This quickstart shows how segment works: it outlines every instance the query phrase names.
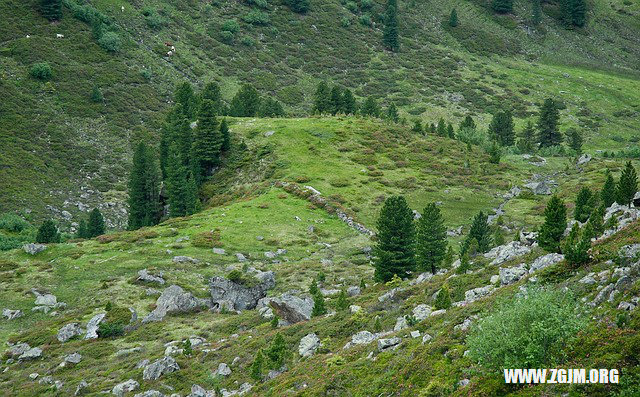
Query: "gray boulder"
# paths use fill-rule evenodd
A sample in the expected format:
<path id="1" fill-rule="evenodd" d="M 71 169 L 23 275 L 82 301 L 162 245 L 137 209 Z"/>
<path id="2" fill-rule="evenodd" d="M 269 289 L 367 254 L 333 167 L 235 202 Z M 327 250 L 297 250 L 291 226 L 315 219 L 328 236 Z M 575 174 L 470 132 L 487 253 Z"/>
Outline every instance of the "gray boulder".
<path id="1" fill-rule="evenodd" d="M 144 368 L 143 375 L 143 380 L 156 380 L 162 376 L 162 375 L 174 372 L 180 370 L 180 368 L 174 358 L 166 356 L 148 365 Z"/>
<path id="2" fill-rule="evenodd" d="M 591 307 L 595 307 L 599 305 L 605 301 L 610 295 L 613 292 L 615 287 L 613 283 L 611 283 L 601 289 L 592 302 L 588 303 Z"/>
<path id="3" fill-rule="evenodd" d="M 57 303 L 57 299 L 55 295 L 49 294 L 48 293 L 42 294 L 38 291 L 36 290 L 32 290 L 32 291 L 36 297 L 35 304 L 37 306 L 55 306 Z"/>
<path id="4" fill-rule="evenodd" d="M 5 308 L 2 312 L 2 316 L 6 318 L 8 320 L 12 320 L 23 316 L 24 315 L 22 311 L 20 310 L 13 310 Z"/>
<path id="5" fill-rule="evenodd" d="M 488 295 L 493 292 L 494 288 L 492 285 L 487 285 L 487 286 L 475 288 L 471 290 L 466 291 L 465 294 L 465 300 L 468 302 L 472 302 L 480 298 Z"/>
<path id="6" fill-rule="evenodd" d="M 165 281 L 163 277 L 163 273 L 161 271 L 159 274 L 155 275 L 150 274 L 147 269 L 143 269 L 138 272 L 138 276 L 137 281 L 139 281 L 149 283 L 156 283 L 161 285 L 165 285 Z"/>
<path id="7" fill-rule="evenodd" d="M 132 379 L 130 379 L 127 381 L 119 384 L 115 386 L 112 390 L 112 394 L 119 397 L 122 397 L 127 393 L 137 390 L 140 386 L 138 382 Z"/>
<path id="8" fill-rule="evenodd" d="M 100 313 L 91 318 L 88 323 L 86 329 L 86 333 L 84 339 L 97 339 L 98 337 L 97 331 L 99 330 L 99 325 L 103 320 L 107 313 Z"/>
<path id="9" fill-rule="evenodd" d="M 43 244 L 36 244 L 32 243 L 30 244 L 26 244 L 22 247 L 25 253 L 29 254 L 30 255 L 35 255 L 45 250 L 46 250 L 47 246 Z"/>
<path id="10" fill-rule="evenodd" d="M 299 352 L 300 356 L 304 357 L 308 357 L 312 355 L 316 352 L 320 345 L 320 340 L 315 333 L 311 333 L 303 337 L 300 341 L 299 348 Z"/>
<path id="11" fill-rule="evenodd" d="M 78 353 L 72 353 L 72 354 L 65 356 L 64 361 L 69 363 L 76 364 L 80 363 L 82 359 L 82 355 L 81 355 Z"/>
<path id="12" fill-rule="evenodd" d="M 509 268 L 500 268 L 499 273 L 500 281 L 502 285 L 509 285 L 518 281 L 527 275 L 528 271 L 527 272 L 526 264 L 523 263 L 519 265 Z"/>
<path id="13" fill-rule="evenodd" d="M 226 255 L 226 251 L 224 249 L 220 248 L 213 248 L 213 253 L 219 255 Z"/>
<path id="14" fill-rule="evenodd" d="M 552 253 L 541 256 L 534 260 L 530 267 L 530 272 L 532 273 L 536 271 L 540 270 L 564 260 L 564 255 L 556 253 Z"/>
<path id="15" fill-rule="evenodd" d="M 355 296 L 360 295 L 361 291 L 360 287 L 356 286 L 349 286 L 347 290 L 347 295 L 351 297 Z"/>
<path id="16" fill-rule="evenodd" d="M 199 385 L 195 384 L 191 386 L 191 393 L 186 397 L 215 397 L 215 392 L 213 391 L 208 391 Z"/>
<path id="17" fill-rule="evenodd" d="M 20 360 L 30 360 L 34 359 L 39 358 L 42 356 L 42 349 L 41 349 L 37 347 L 33 347 L 35 348 L 30 348 L 23 353 L 17 358 Z"/>
<path id="18" fill-rule="evenodd" d="M 356 334 L 352 335 L 352 338 L 351 343 L 355 345 L 366 344 L 370 343 L 376 339 L 376 335 L 368 331 L 361 331 Z"/>
<path id="19" fill-rule="evenodd" d="M 576 163 L 577 166 L 580 166 L 586 164 L 591 161 L 592 157 L 591 155 L 584 153 L 586 154 L 582 154 L 578 159 Z"/>
<path id="20" fill-rule="evenodd" d="M 215 373 L 215 375 L 225 376 L 225 377 L 231 374 L 232 371 L 226 363 L 220 363 Z"/>
<path id="21" fill-rule="evenodd" d="M 80 326 L 78 323 L 71 323 L 64 326 L 58 331 L 57 336 L 58 341 L 63 343 L 77 336 L 84 334 L 84 330 Z"/>
<path id="22" fill-rule="evenodd" d="M 413 312 L 413 317 L 418 321 L 422 321 L 427 318 L 431 315 L 432 310 L 431 306 L 424 304 L 420 304 L 413 309 L 412 314 Z"/>
<path id="23" fill-rule="evenodd" d="M 402 317 L 398 317 L 395 325 L 393 330 L 395 331 L 399 331 L 405 329 L 409 327 L 407 320 L 403 315 Z"/>
<path id="24" fill-rule="evenodd" d="M 223 277 L 215 277 L 210 280 L 210 290 L 213 307 L 219 309 L 224 305 L 231 305 L 233 310 L 241 311 L 255 308 L 259 300 L 265 297 L 267 291 L 275 286 L 275 280 L 273 272 L 258 272 L 254 275 L 258 280 L 258 284 L 254 286 L 246 286 L 235 282 Z"/>
<path id="25" fill-rule="evenodd" d="M 142 393 L 138 393 L 133 396 L 135 397 L 164 397 L 166 396 L 162 393 L 156 390 L 150 390 Z"/>
<path id="26" fill-rule="evenodd" d="M 401 342 L 401 338 L 397 337 L 392 337 L 394 338 L 380 339 L 378 341 L 378 350 L 382 352 L 383 351 L 390 348 L 394 348 L 400 344 Z"/>
<path id="27" fill-rule="evenodd" d="M 176 256 L 172 259 L 174 263 L 191 263 L 196 264 L 200 263 L 200 260 L 186 256 Z"/>
<path id="28" fill-rule="evenodd" d="M 632 244 L 630 245 L 626 245 L 620 248 L 619 252 L 618 253 L 620 257 L 627 260 L 626 262 L 631 262 L 640 257 L 640 244 Z"/>
<path id="29" fill-rule="evenodd" d="M 530 247 L 521 243 L 517 241 L 512 241 L 510 243 L 496 247 L 492 249 L 488 252 L 484 254 L 485 257 L 490 259 L 493 258 L 492 265 L 501 264 L 512 259 L 526 254 L 532 251 Z"/>
<path id="30" fill-rule="evenodd" d="M 10 344 L 12 343 L 8 342 L 9 348 L 7 351 L 7 354 L 12 357 L 17 357 L 21 355 L 27 351 L 32 348 L 27 343 L 21 342 L 14 344 Z"/>
<path id="31" fill-rule="evenodd" d="M 285 293 L 278 298 L 273 298 L 269 300 L 269 304 L 280 318 L 289 324 L 310 320 L 313 307 L 313 301 L 310 297 L 306 296 L 302 298 L 289 293 Z"/>
<path id="32" fill-rule="evenodd" d="M 185 292 L 182 288 L 176 285 L 171 285 L 170 287 L 166 288 L 156 302 L 156 307 L 153 312 L 146 316 L 142 321 L 144 323 L 159 321 L 163 320 L 166 315 L 170 314 L 190 312 L 206 307 L 208 303 L 205 299 L 201 299 L 194 297 L 190 292 Z"/>

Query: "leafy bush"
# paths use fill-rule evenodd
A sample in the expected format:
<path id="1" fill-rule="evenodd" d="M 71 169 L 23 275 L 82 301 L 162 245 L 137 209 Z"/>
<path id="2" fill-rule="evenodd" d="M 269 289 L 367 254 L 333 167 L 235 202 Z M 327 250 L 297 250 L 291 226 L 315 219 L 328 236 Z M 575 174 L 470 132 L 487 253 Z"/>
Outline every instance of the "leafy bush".
<path id="1" fill-rule="evenodd" d="M 118 34 L 114 32 L 105 32 L 102 36 L 98 41 L 99 45 L 106 50 L 110 52 L 116 52 L 120 50 L 121 46 L 121 42 L 120 38 Z"/>
<path id="2" fill-rule="evenodd" d="M 40 62 L 42 63 L 37 63 L 32 66 L 30 70 L 30 75 L 35 78 L 42 81 L 46 81 L 52 78 L 52 70 L 50 66 L 47 62 Z"/>
<path id="3" fill-rule="evenodd" d="M 255 25 L 267 25 L 270 23 L 270 19 L 267 13 L 257 10 L 252 10 L 243 17 L 243 20 L 247 23 Z"/>
<path id="4" fill-rule="evenodd" d="M 478 321 L 467 339 L 471 357 L 487 368 L 498 370 L 506 368 L 543 368 L 559 364 L 563 358 L 561 354 L 562 349 L 587 323 L 587 318 L 579 311 L 577 303 L 571 294 L 559 290 L 536 288 L 531 288 L 524 294 L 513 299 L 501 301 L 495 312 Z"/>
<path id="5" fill-rule="evenodd" d="M 221 30 L 233 33 L 236 33 L 240 31 L 240 26 L 237 21 L 238 20 L 232 19 L 228 20 L 226 20 L 223 24 Z"/>
<path id="6" fill-rule="evenodd" d="M 0 233 L 0 251 L 5 251 L 15 249 L 21 247 L 24 243 L 29 242 L 22 238 L 10 236 L 6 236 Z"/>
<path id="7" fill-rule="evenodd" d="M 487 139 L 486 134 L 482 131 L 478 130 L 474 128 L 461 128 L 456 134 L 456 138 L 462 142 L 473 145 L 477 145 L 481 146 L 484 145 Z"/>
<path id="8" fill-rule="evenodd" d="M 114 322 L 100 322 L 97 333 L 100 338 L 112 338 L 124 335 L 124 327 L 122 324 Z"/>
<path id="9" fill-rule="evenodd" d="M 30 227 L 30 224 L 25 220 L 19 216 L 15 214 L 11 213 L 2 213 L 0 216 L 0 229 L 3 229 L 7 231 L 12 232 L 18 233 Z"/>

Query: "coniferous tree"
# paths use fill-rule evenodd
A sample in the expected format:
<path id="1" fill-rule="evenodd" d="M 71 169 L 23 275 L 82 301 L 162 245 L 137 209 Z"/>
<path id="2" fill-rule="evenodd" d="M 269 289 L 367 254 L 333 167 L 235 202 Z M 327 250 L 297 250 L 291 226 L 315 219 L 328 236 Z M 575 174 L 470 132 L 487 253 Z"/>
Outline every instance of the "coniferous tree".
<path id="1" fill-rule="evenodd" d="M 330 112 L 332 115 L 336 115 L 338 113 L 342 111 L 342 92 L 338 86 L 334 86 L 331 91 L 330 100 Z"/>
<path id="2" fill-rule="evenodd" d="M 360 110 L 361 115 L 366 116 L 375 117 L 379 117 L 380 113 L 380 107 L 376 100 L 371 96 L 369 96 L 365 101 L 361 109 Z"/>
<path id="3" fill-rule="evenodd" d="M 133 157 L 133 164 L 129 179 L 128 190 L 129 188 L 129 213 L 128 226 L 129 230 L 134 230 L 139 228 L 156 224 L 159 219 L 159 179 L 156 162 L 155 162 L 152 149 L 147 146 L 145 142 L 141 141 L 136 147 Z"/>
<path id="4" fill-rule="evenodd" d="M 592 193 L 590 189 L 584 186 L 579 192 L 577 196 L 574 211 L 574 219 L 582 223 L 586 222 L 589 218 L 593 209 L 592 205 L 593 205 Z"/>
<path id="5" fill-rule="evenodd" d="M 395 123 L 399 122 L 399 114 L 396 105 L 392 102 L 388 108 L 387 113 L 387 118 Z"/>
<path id="6" fill-rule="evenodd" d="M 437 135 L 443 137 L 447 136 L 446 125 L 443 118 L 440 118 L 438 122 L 437 129 Z"/>
<path id="7" fill-rule="evenodd" d="M 236 94 L 232 100 L 230 108 L 230 115 L 237 117 L 253 117 L 257 116 L 260 108 L 260 97 L 256 89 L 251 84 L 244 84 Z"/>
<path id="8" fill-rule="evenodd" d="M 581 27 L 585 25 L 586 21 L 586 17 L 587 7 L 586 0 L 561 0 L 561 5 L 562 19 L 567 25 Z"/>
<path id="9" fill-rule="evenodd" d="M 448 23 L 450 27 L 457 27 L 458 25 L 458 20 L 456 8 L 453 8 L 450 14 L 449 21 Z"/>
<path id="10" fill-rule="evenodd" d="M 287 5 L 291 8 L 291 10 L 297 13 L 306 13 L 310 8 L 310 4 L 309 0 L 285 0 L 287 1 Z"/>
<path id="11" fill-rule="evenodd" d="M 566 133 L 569 146 L 572 149 L 578 154 L 582 154 L 582 149 L 583 139 L 582 135 L 576 128 L 571 128 Z"/>
<path id="12" fill-rule="evenodd" d="M 312 317 L 315 317 L 324 315 L 328 312 L 327 311 L 324 299 L 323 294 L 319 292 L 313 296 L 314 305 L 312 311 Z"/>
<path id="13" fill-rule="evenodd" d="M 606 171 L 606 179 L 602 189 L 600 195 L 602 202 L 606 208 L 610 207 L 616 200 L 616 185 L 613 177 L 608 168 Z"/>
<path id="14" fill-rule="evenodd" d="M 276 100 L 272 98 L 267 98 L 260 101 L 259 117 L 280 117 L 284 116 L 284 110 L 281 104 Z"/>
<path id="15" fill-rule="evenodd" d="M 193 141 L 193 152 L 194 168 L 197 173 L 196 178 L 199 183 L 204 179 L 219 162 L 220 154 L 224 139 L 222 135 L 215 115 L 214 104 L 209 100 L 204 100 L 201 105 L 198 115 L 198 124 L 195 130 L 195 135 Z"/>
<path id="16" fill-rule="evenodd" d="M 533 24 L 537 26 L 541 23 L 542 19 L 542 9 L 541 0 L 532 0 L 532 20 Z"/>
<path id="17" fill-rule="evenodd" d="M 490 156 L 489 161 L 494 164 L 498 164 L 500 163 L 501 155 L 502 154 L 500 146 L 497 142 L 498 141 L 493 140 L 487 150 L 487 152 Z"/>
<path id="18" fill-rule="evenodd" d="M 470 115 L 467 115 L 464 120 L 460 123 L 459 128 L 460 129 L 469 129 L 474 130 L 476 129 L 476 125 L 474 120 L 473 119 Z"/>
<path id="19" fill-rule="evenodd" d="M 375 249 L 375 280 L 385 282 L 390 281 L 394 275 L 403 278 L 407 278 L 411 272 L 415 270 L 415 230 L 413 220 L 413 213 L 402 196 L 392 196 L 386 200 L 381 210 L 377 224 L 378 232 L 378 240 Z"/>
<path id="20" fill-rule="evenodd" d="M 356 100 L 353 94 L 349 89 L 345 89 L 343 93 L 342 101 L 342 111 L 344 114 L 351 115 L 356 113 L 357 109 Z"/>
<path id="21" fill-rule="evenodd" d="M 435 299 L 434 306 L 437 310 L 446 310 L 450 308 L 452 303 L 449 289 L 446 283 L 438 292 Z"/>
<path id="22" fill-rule="evenodd" d="M 58 20 L 62 18 L 62 0 L 40 0 L 41 6 L 41 11 L 44 17 L 50 21 L 54 21 Z"/>
<path id="23" fill-rule="evenodd" d="M 591 228 L 593 232 L 593 237 L 599 237 L 604 231 L 604 218 L 606 209 L 603 203 L 594 209 L 589 219 L 588 224 Z"/>
<path id="24" fill-rule="evenodd" d="M 383 35 L 383 42 L 386 48 L 394 52 L 398 51 L 400 45 L 399 41 L 398 22 L 397 14 L 398 10 L 397 4 L 397 0 L 387 0 L 385 8 L 384 24 Z"/>
<path id="25" fill-rule="evenodd" d="M 282 334 L 278 333 L 275 337 L 266 353 L 266 354 L 270 361 L 270 366 L 274 369 L 280 369 L 284 364 L 289 354 L 289 352 L 286 343 Z"/>
<path id="26" fill-rule="evenodd" d="M 618 183 L 616 189 L 616 202 L 621 205 L 628 205 L 630 208 L 636 193 L 638 190 L 637 174 L 635 169 L 630 161 L 628 161 L 621 175 Z"/>
<path id="27" fill-rule="evenodd" d="M 39 228 L 36 237 L 36 243 L 43 244 L 54 243 L 58 243 L 61 241 L 61 237 L 57 227 L 53 220 L 47 219 L 49 220 L 45 220 Z"/>
<path id="28" fill-rule="evenodd" d="M 85 239 L 89 238 L 89 236 L 87 226 L 87 222 L 83 219 L 81 220 L 80 220 L 78 228 L 76 233 L 76 237 L 81 239 Z"/>
<path id="29" fill-rule="evenodd" d="M 501 14 L 510 13 L 513 11 L 513 0 L 493 0 L 492 3 L 492 9 L 496 12 Z"/>
<path id="30" fill-rule="evenodd" d="M 264 356 L 262 352 L 262 350 L 259 350 L 251 366 L 250 371 L 250 377 L 256 381 L 261 381 L 262 379 L 262 375 L 264 364 Z"/>
<path id="31" fill-rule="evenodd" d="M 548 203 L 544 211 L 545 221 L 541 227 L 538 236 L 538 242 L 539 246 L 550 252 L 561 252 L 561 240 L 567 226 L 566 211 L 566 207 L 560 198 L 558 198 L 555 194 Z"/>
<path id="32" fill-rule="evenodd" d="M 517 146 L 521 153 L 533 153 L 535 150 L 536 141 L 535 130 L 533 123 L 529 120 L 521 133 L 517 142 Z"/>
<path id="33" fill-rule="evenodd" d="M 180 109 L 181 109 L 185 118 L 190 121 L 194 120 L 197 111 L 198 103 L 197 99 L 192 86 L 189 82 L 185 82 L 178 86 L 175 95 L 175 103 L 181 105 Z"/>
<path id="34" fill-rule="evenodd" d="M 191 168 L 184 165 L 179 153 L 177 145 L 171 145 L 169 151 L 169 156 L 167 164 L 167 191 L 169 206 L 169 213 L 171 217 L 179 217 L 193 214 L 196 209 L 196 185 Z"/>
<path id="35" fill-rule="evenodd" d="M 309 294 L 313 296 L 314 296 L 319 293 L 319 290 L 317 285 L 317 281 L 314 279 L 313 278 L 309 287 Z"/>
<path id="36" fill-rule="evenodd" d="M 586 263 L 590 260 L 588 251 L 591 245 L 591 236 L 589 231 L 583 231 L 581 234 L 578 224 L 574 224 L 563 246 L 563 253 L 568 264 L 575 267 Z"/>
<path id="37" fill-rule="evenodd" d="M 447 136 L 452 139 L 455 139 L 455 134 L 453 126 L 450 122 L 447 127 Z"/>
<path id="38" fill-rule="evenodd" d="M 87 231 L 89 239 L 95 237 L 105 234 L 105 222 L 104 218 L 102 214 L 98 208 L 95 208 L 90 212 L 87 227 Z"/>
<path id="39" fill-rule="evenodd" d="M 498 112 L 494 115 L 489 126 L 490 135 L 502 146 L 512 146 L 515 142 L 514 124 L 512 114 L 510 110 L 506 110 Z"/>
<path id="40" fill-rule="evenodd" d="M 421 271 L 431 271 L 433 275 L 441 265 L 446 253 L 447 247 L 447 241 L 446 228 L 440 210 L 435 203 L 430 203 L 425 208 L 420 219 L 418 220 L 416 230 L 416 260 L 417 268 Z"/>
<path id="41" fill-rule="evenodd" d="M 223 118 L 220 125 L 220 131 L 222 138 L 222 144 L 221 148 L 222 152 L 225 152 L 229 150 L 231 146 L 231 138 L 227 120 Z"/>
<path id="42" fill-rule="evenodd" d="M 221 90 L 219 85 L 215 82 L 211 82 L 206 84 L 202 92 L 201 96 L 201 100 L 209 100 L 213 102 L 215 114 L 218 116 L 223 115 L 224 111 L 224 105 L 222 101 Z"/>
<path id="43" fill-rule="evenodd" d="M 558 130 L 559 114 L 558 107 L 553 99 L 547 98 L 540 110 L 539 119 L 537 124 L 538 132 L 538 141 L 541 147 L 555 146 L 562 143 L 562 136 Z"/>
<path id="44" fill-rule="evenodd" d="M 336 307 L 337 310 L 342 311 L 346 310 L 349 308 L 349 304 L 346 292 L 342 289 L 337 298 Z"/>
<path id="45" fill-rule="evenodd" d="M 423 129 L 422 125 L 421 120 L 415 120 L 414 125 L 412 128 L 412 131 L 417 133 L 421 134 L 423 133 Z"/>
<path id="46" fill-rule="evenodd" d="M 321 81 L 318 85 L 314 97 L 314 111 L 320 114 L 326 114 L 331 112 L 331 91 L 329 87 L 325 81 Z"/>
<path id="47" fill-rule="evenodd" d="M 492 242 L 491 230 L 488 221 L 488 216 L 484 212 L 480 211 L 474 218 L 468 235 L 463 245 L 464 246 L 463 251 L 466 251 L 470 246 L 474 239 L 478 245 L 478 250 L 481 254 L 487 252 L 491 248 Z"/>
<path id="48" fill-rule="evenodd" d="M 429 126 L 429 133 L 432 133 L 430 134 L 435 135 L 437 132 L 437 128 L 435 124 L 433 123 L 432 122 Z"/>

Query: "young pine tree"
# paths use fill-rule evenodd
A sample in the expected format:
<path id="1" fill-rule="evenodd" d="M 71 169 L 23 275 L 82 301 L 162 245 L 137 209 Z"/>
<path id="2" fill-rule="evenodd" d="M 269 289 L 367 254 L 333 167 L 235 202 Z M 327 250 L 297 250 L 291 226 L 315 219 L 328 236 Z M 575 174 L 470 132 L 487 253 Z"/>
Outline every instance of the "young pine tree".
<path id="1" fill-rule="evenodd" d="M 419 134 L 423 134 L 423 128 L 421 120 L 415 120 L 414 125 L 412 128 L 412 131 Z"/>
<path id="2" fill-rule="evenodd" d="M 435 299 L 434 306 L 436 310 L 440 310 L 444 309 L 445 310 L 450 308 L 452 303 L 450 294 L 448 286 L 444 285 L 438 292 Z"/>
<path id="3" fill-rule="evenodd" d="M 39 228 L 36 237 L 36 243 L 43 244 L 56 243 L 60 243 L 61 237 L 57 227 L 53 220 L 47 219 L 49 220 L 45 220 Z"/>
<path id="4" fill-rule="evenodd" d="M 383 42 L 386 48 L 394 52 L 398 51 L 400 46 L 399 39 L 399 33 L 397 11 L 398 13 L 397 0 L 387 0 L 385 8 L 383 35 Z"/>
<path id="5" fill-rule="evenodd" d="M 500 162 L 501 157 L 502 153 L 500 146 L 500 145 L 497 141 L 493 140 L 487 149 L 487 153 L 489 154 L 489 159 L 490 163 L 495 164 L 499 164 Z"/>
<path id="6" fill-rule="evenodd" d="M 349 304 L 346 292 L 342 289 L 337 298 L 336 307 L 337 311 L 343 311 L 348 309 L 349 308 Z"/>
<path id="7" fill-rule="evenodd" d="M 230 108 L 230 115 L 237 117 L 253 117 L 257 116 L 260 108 L 260 97 L 256 89 L 251 84 L 244 84 L 236 94 L 232 100 Z"/>
<path id="8" fill-rule="evenodd" d="M 532 122 L 529 120 L 520 135 L 517 142 L 517 146 L 521 153 L 531 153 L 535 152 L 536 139 L 535 132 L 535 128 Z"/>
<path id="9" fill-rule="evenodd" d="M 459 128 L 460 129 L 467 128 L 473 130 L 477 129 L 476 128 L 476 125 L 474 120 L 473 120 L 472 116 L 468 115 L 467 115 L 464 120 L 460 123 Z"/>
<path id="10" fill-rule="evenodd" d="M 261 349 L 259 350 L 250 368 L 250 377 L 256 381 L 261 381 L 262 377 L 263 369 L 265 364 L 264 356 Z"/>
<path id="11" fill-rule="evenodd" d="M 443 118 L 440 118 L 437 125 L 436 130 L 437 135 L 442 137 L 446 137 L 447 135 L 446 124 Z"/>
<path id="12" fill-rule="evenodd" d="M 365 116 L 374 117 L 379 117 L 380 113 L 380 107 L 376 100 L 371 96 L 369 96 L 365 101 L 360 110 L 361 115 Z"/>
<path id="13" fill-rule="evenodd" d="M 452 139 L 455 139 L 455 134 L 453 126 L 450 122 L 447 127 L 447 136 Z"/>
<path id="14" fill-rule="evenodd" d="M 353 94 L 348 88 L 343 91 L 342 99 L 341 104 L 342 102 L 342 113 L 348 115 L 352 115 L 356 113 L 357 109 L 356 100 Z"/>
<path id="15" fill-rule="evenodd" d="M 310 0 L 286 0 L 287 4 L 291 9 L 294 12 L 303 14 L 307 12 L 310 8 Z"/>
<path id="16" fill-rule="evenodd" d="M 387 113 L 387 118 L 391 121 L 395 123 L 399 122 L 399 116 L 398 111 L 396 105 L 392 102 L 388 108 Z"/>
<path id="17" fill-rule="evenodd" d="M 606 210 L 603 204 L 601 204 L 595 208 L 592 213 L 589 219 L 588 224 L 593 232 L 593 237 L 597 237 L 601 236 L 604 231 L 604 218 Z"/>
<path id="18" fill-rule="evenodd" d="M 433 275 L 441 265 L 446 253 L 447 247 L 447 241 L 446 228 L 440 210 L 435 203 L 430 203 L 424 208 L 422 216 L 417 222 L 416 235 L 416 260 L 417 268 L 421 271 L 431 271 Z"/>
<path id="19" fill-rule="evenodd" d="M 343 107 L 342 104 L 342 100 L 343 98 L 341 89 L 336 85 L 331 89 L 330 102 L 330 112 L 333 116 L 341 112 Z"/>
<path id="20" fill-rule="evenodd" d="M 630 161 L 628 161 L 621 175 L 618 183 L 616 189 L 616 202 L 621 205 L 628 205 L 630 208 L 638 188 L 637 174 L 635 169 Z"/>
<path id="21" fill-rule="evenodd" d="M 89 238 L 89 235 L 87 227 L 87 222 L 83 219 L 81 220 L 80 220 L 78 228 L 76 233 L 76 237 L 80 239 L 85 239 Z"/>
<path id="22" fill-rule="evenodd" d="M 195 130 L 195 135 L 193 141 L 193 157 L 195 168 L 197 174 L 196 178 L 200 182 L 204 179 L 219 162 L 222 145 L 224 140 L 219 127 L 215 114 L 214 105 L 210 100 L 203 100 L 198 115 L 198 124 Z"/>
<path id="23" fill-rule="evenodd" d="M 415 230 L 413 220 L 413 213 L 402 196 L 392 196 L 386 200 L 380 213 L 377 224 L 378 234 L 378 240 L 374 250 L 376 258 L 374 264 L 376 281 L 389 282 L 395 275 L 402 278 L 408 278 L 410 273 L 415 270 Z"/>
<path id="24" fill-rule="evenodd" d="M 141 141 L 136 147 L 133 157 L 133 163 L 129 178 L 128 188 L 129 192 L 129 213 L 128 226 L 129 230 L 134 230 L 139 228 L 156 224 L 159 219 L 159 181 L 158 168 L 154 159 L 152 149 L 147 146 L 145 142 Z"/>
<path id="25" fill-rule="evenodd" d="M 562 143 L 562 136 L 558 130 L 559 114 L 558 107 L 553 99 L 547 98 L 540 110 L 537 126 L 538 130 L 538 141 L 541 147 L 549 147 L 558 145 Z"/>
<path id="26" fill-rule="evenodd" d="M 544 212 L 545 220 L 539 231 L 538 240 L 539 246 L 550 252 L 561 252 L 561 241 L 565 230 L 567 226 L 566 211 L 566 207 L 560 198 L 555 195 L 549 200 Z"/>
<path id="27" fill-rule="evenodd" d="M 585 232 L 581 233 L 577 223 L 573 225 L 572 229 L 563 246 L 563 253 L 568 264 L 574 267 L 587 263 L 590 259 L 588 251 L 591 245 L 590 238 L 591 240 L 591 232 Z"/>
<path id="28" fill-rule="evenodd" d="M 331 91 L 329 87 L 325 81 L 321 81 L 318 85 L 314 97 L 314 111 L 319 114 L 326 114 L 331 112 Z"/>
<path id="29" fill-rule="evenodd" d="M 278 333 L 275 337 L 266 353 L 271 365 L 269 366 L 273 369 L 279 369 L 283 366 L 285 362 L 288 357 L 289 353 L 286 343 L 282 334 Z"/>
<path id="30" fill-rule="evenodd" d="M 450 27 L 457 27 L 458 25 L 458 18 L 456 8 L 453 8 L 450 14 L 448 23 Z"/>
<path id="31" fill-rule="evenodd" d="M 488 223 L 488 216 L 481 211 L 474 218 L 468 236 L 464 243 L 465 247 L 469 247 L 473 239 L 477 240 L 478 248 L 478 252 L 483 253 L 488 252 L 492 245 L 491 229 Z"/>
<path id="32" fill-rule="evenodd" d="M 513 11 L 513 0 L 492 0 L 492 4 L 491 5 L 493 10 L 497 13 L 503 14 L 510 13 Z"/>
<path id="33" fill-rule="evenodd" d="M 223 115 L 224 106 L 222 101 L 221 90 L 219 85 L 215 82 L 211 82 L 206 84 L 201 94 L 201 101 L 210 100 L 214 105 L 215 115 L 219 116 Z"/>
<path id="34" fill-rule="evenodd" d="M 312 317 L 316 317 L 324 315 L 327 313 L 325 302 L 323 295 L 319 292 L 313 296 L 314 305 L 312 311 Z"/>
<path id="35" fill-rule="evenodd" d="M 590 189 L 584 186 L 579 192 L 577 196 L 574 211 L 574 219 L 582 223 L 586 222 L 589 218 L 593 209 L 593 198 L 592 200 L 593 195 Z"/>
<path id="36" fill-rule="evenodd" d="M 102 214 L 98 208 L 95 208 L 90 212 L 87 227 L 88 238 L 96 237 L 105 234 L 105 222 L 104 218 Z"/>
<path id="37" fill-rule="evenodd" d="M 569 147 L 574 150 L 577 154 L 581 154 L 582 152 L 583 139 L 582 135 L 578 130 L 574 128 L 570 128 L 566 134 Z"/>
<path id="38" fill-rule="evenodd" d="M 610 207 L 616 200 L 616 184 L 612 175 L 608 168 L 606 171 L 606 177 L 605 182 L 602 189 L 600 193 L 600 197 L 602 202 L 606 208 Z"/>
<path id="39" fill-rule="evenodd" d="M 497 141 L 502 146 L 512 146 L 515 142 L 514 124 L 512 114 L 510 110 L 503 110 L 494 115 L 489 126 L 489 132 L 493 139 Z"/>

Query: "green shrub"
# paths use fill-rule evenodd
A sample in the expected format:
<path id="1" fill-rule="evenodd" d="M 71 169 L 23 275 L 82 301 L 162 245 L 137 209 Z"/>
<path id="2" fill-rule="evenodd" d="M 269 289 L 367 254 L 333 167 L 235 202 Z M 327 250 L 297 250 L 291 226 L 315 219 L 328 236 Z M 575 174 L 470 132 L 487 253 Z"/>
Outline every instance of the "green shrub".
<path id="1" fill-rule="evenodd" d="M 114 32 L 105 32 L 98 41 L 99 45 L 107 51 L 112 52 L 118 52 L 121 47 L 121 42 L 120 38 L 118 34 Z"/>
<path id="2" fill-rule="evenodd" d="M 124 335 L 124 325 L 116 322 L 100 322 L 97 333 L 100 338 L 113 338 L 118 337 Z"/>
<path id="3" fill-rule="evenodd" d="M 513 299 L 506 299 L 499 303 L 498 307 L 495 311 L 479 321 L 473 328 L 467 340 L 470 356 L 484 366 L 490 369 L 500 370 L 506 368 L 543 368 L 560 364 L 563 358 L 561 354 L 562 348 L 587 324 L 588 318 L 579 311 L 577 303 L 571 294 L 560 290 L 536 288 L 531 288 L 524 294 Z"/>
<path id="4" fill-rule="evenodd" d="M 40 62 L 42 63 L 37 63 L 32 66 L 30 70 L 30 75 L 35 78 L 42 81 L 46 81 L 52 78 L 52 70 L 50 66 L 47 62 Z"/>
<path id="5" fill-rule="evenodd" d="M 257 10 L 253 10 L 243 16 L 243 20 L 247 23 L 255 25 L 267 25 L 271 22 L 268 14 L 264 12 Z"/>
<path id="6" fill-rule="evenodd" d="M 30 224 L 25 220 L 19 216 L 15 214 L 11 213 L 2 213 L 0 216 L 0 228 L 10 232 L 19 233 L 26 229 L 30 227 Z"/>
<path id="7" fill-rule="evenodd" d="M 240 31 L 240 26 L 237 21 L 236 19 L 229 19 L 231 20 L 226 20 L 223 24 L 221 30 L 233 33 L 236 33 Z"/>
<path id="8" fill-rule="evenodd" d="M 437 310 L 445 309 L 449 309 L 452 303 L 450 294 L 449 289 L 445 284 L 438 292 L 436 296 L 434 305 Z"/>

